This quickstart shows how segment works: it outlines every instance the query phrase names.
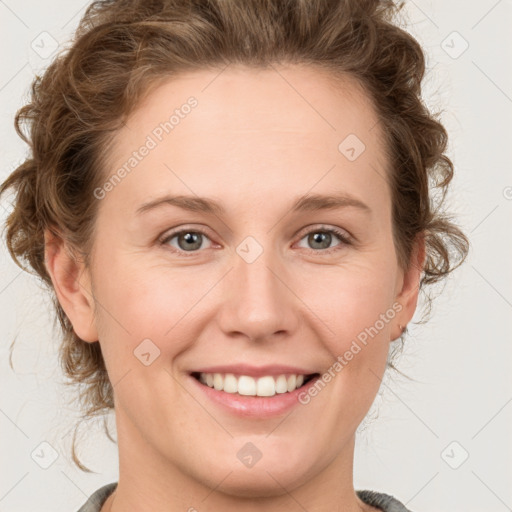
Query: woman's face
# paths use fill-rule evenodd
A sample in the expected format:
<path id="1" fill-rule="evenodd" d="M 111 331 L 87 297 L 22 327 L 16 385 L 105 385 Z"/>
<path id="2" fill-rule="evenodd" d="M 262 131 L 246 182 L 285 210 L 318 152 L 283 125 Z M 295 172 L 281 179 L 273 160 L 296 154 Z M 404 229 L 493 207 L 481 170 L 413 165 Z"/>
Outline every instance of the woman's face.
<path id="1" fill-rule="evenodd" d="M 418 270 L 414 267 L 406 274 L 399 268 L 392 235 L 391 196 L 387 181 L 386 161 L 377 118 L 367 97 L 347 78 L 335 88 L 325 75 L 311 68 L 292 67 L 263 70 L 230 67 L 224 70 L 194 72 L 161 84 L 146 97 L 117 136 L 110 150 L 106 185 L 96 192 L 99 209 L 90 275 L 82 274 L 85 289 L 92 283 L 97 316 L 74 313 L 76 331 L 84 339 L 99 339 L 114 392 L 121 466 L 139 464 L 157 481 L 163 469 L 228 493 L 247 496 L 292 489 L 335 468 L 351 469 L 354 434 L 376 395 L 385 368 L 389 345 L 412 316 L 417 301 Z M 290 393 L 282 391 L 296 387 L 292 374 L 325 376 Z M 203 375 L 204 384 L 197 379 L 197 372 L 235 375 L 226 379 L 227 392 L 218 388 L 222 378 Z M 255 387 L 265 394 L 274 396 L 251 396 Z"/>

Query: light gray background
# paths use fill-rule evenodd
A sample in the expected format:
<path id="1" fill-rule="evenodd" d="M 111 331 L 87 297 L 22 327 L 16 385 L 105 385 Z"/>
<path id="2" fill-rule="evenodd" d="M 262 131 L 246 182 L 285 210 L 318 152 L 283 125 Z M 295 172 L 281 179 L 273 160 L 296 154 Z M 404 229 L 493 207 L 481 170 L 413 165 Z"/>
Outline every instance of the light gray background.
<path id="1" fill-rule="evenodd" d="M 408 30 L 419 39 L 427 53 L 428 72 L 424 85 L 424 98 L 430 108 L 443 111 L 442 119 L 450 133 L 449 155 L 457 168 L 450 202 L 473 245 L 467 264 L 453 275 L 436 304 L 429 324 L 414 326 L 399 368 L 416 380 L 411 382 L 394 377 L 385 380 L 372 412 L 378 412 L 377 420 L 363 424 L 356 451 L 355 486 L 394 494 L 415 512 L 490 511 L 512 510 L 512 328 L 512 248 L 510 223 L 512 211 L 511 137 L 512 131 L 512 2 L 504 0 L 466 1 L 417 0 L 407 2 Z M 2 243 L 0 285 L 1 371 L 0 432 L 0 510 L 8 512 L 32 510 L 74 512 L 96 488 L 117 479 L 117 447 L 102 434 L 100 422 L 90 424 L 79 450 L 83 461 L 98 473 L 82 473 L 69 462 L 70 430 L 80 411 L 65 405 L 72 394 L 64 388 L 57 361 L 58 329 L 53 329 L 50 303 L 35 278 L 21 271 L 12 261 Z M 26 1 L 0 0 L 1 43 L 0 102 L 1 181 L 25 158 L 26 148 L 12 128 L 14 114 L 27 98 L 30 82 L 52 59 L 40 57 L 31 45 L 48 48 L 47 32 L 61 44 L 67 42 L 87 4 L 76 0 Z M 32 459 L 48 460 L 51 449 L 39 443 L 48 442 L 59 456 L 46 470 Z M 15 374 L 8 365 L 9 344 L 17 336 L 13 359 Z M 3 221 L 10 207 L 4 198 L 0 212 Z M 470 457 L 456 469 L 449 467 L 459 465 L 466 452 Z M 465 40 L 470 46 L 459 56 Z"/>

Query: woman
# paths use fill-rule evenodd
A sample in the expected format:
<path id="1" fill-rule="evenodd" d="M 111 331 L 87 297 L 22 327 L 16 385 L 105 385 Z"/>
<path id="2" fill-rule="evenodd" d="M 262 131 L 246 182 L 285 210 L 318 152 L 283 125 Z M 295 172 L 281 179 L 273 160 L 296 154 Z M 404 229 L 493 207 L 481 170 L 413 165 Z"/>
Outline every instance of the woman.
<path id="1" fill-rule="evenodd" d="M 447 132 L 420 101 L 425 58 L 416 40 L 392 23 L 397 8 L 390 2 L 350 0 L 200 1 L 173 0 L 154 2 L 113 0 L 93 3 L 82 20 L 73 43 L 34 84 L 31 102 L 18 112 L 18 132 L 31 145 L 33 154 L 1 185 L 0 194 L 11 188 L 16 192 L 15 208 L 8 219 L 7 242 L 13 258 L 25 258 L 50 287 L 63 331 L 62 362 L 68 376 L 79 385 L 88 415 L 114 410 L 119 448 L 119 481 L 98 489 L 79 512 L 281 510 L 408 511 L 398 499 L 379 491 L 355 491 L 352 478 L 355 432 L 372 404 L 387 366 L 390 349 L 402 336 L 415 311 L 420 290 L 448 275 L 465 257 L 468 245 L 464 234 L 442 213 L 442 199 L 454 172 L 446 154 Z M 23 135 L 22 122 L 30 123 L 30 135 Z"/>

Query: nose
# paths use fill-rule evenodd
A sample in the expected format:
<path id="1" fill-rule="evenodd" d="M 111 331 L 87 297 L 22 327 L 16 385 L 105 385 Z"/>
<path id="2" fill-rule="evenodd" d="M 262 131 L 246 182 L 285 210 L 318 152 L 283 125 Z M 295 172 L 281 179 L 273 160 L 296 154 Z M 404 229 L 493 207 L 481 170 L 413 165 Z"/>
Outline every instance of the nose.
<path id="1" fill-rule="evenodd" d="M 296 330 L 299 323 L 299 300 L 289 287 L 286 269 L 272 258 L 269 250 L 264 252 L 253 262 L 249 263 L 235 253 L 234 260 L 234 267 L 228 274 L 223 284 L 222 297 L 222 304 L 217 319 L 219 326 L 226 335 L 232 337 L 245 337 L 252 341 L 261 341 L 279 336 L 284 337 L 289 336 Z"/>

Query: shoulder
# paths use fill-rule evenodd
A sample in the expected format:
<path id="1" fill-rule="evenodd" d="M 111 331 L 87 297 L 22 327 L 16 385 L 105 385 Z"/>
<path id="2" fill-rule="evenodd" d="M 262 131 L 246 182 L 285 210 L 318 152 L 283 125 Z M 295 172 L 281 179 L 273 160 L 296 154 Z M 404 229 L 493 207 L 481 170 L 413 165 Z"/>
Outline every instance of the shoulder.
<path id="1" fill-rule="evenodd" d="M 94 492 L 77 512 L 99 512 L 102 506 L 106 500 L 113 492 L 117 486 L 117 482 L 113 482 L 105 485 Z"/>
<path id="2" fill-rule="evenodd" d="M 364 503 L 382 510 L 384 512 L 412 512 L 401 502 L 391 495 L 383 493 L 367 490 L 357 490 L 356 494 Z"/>

